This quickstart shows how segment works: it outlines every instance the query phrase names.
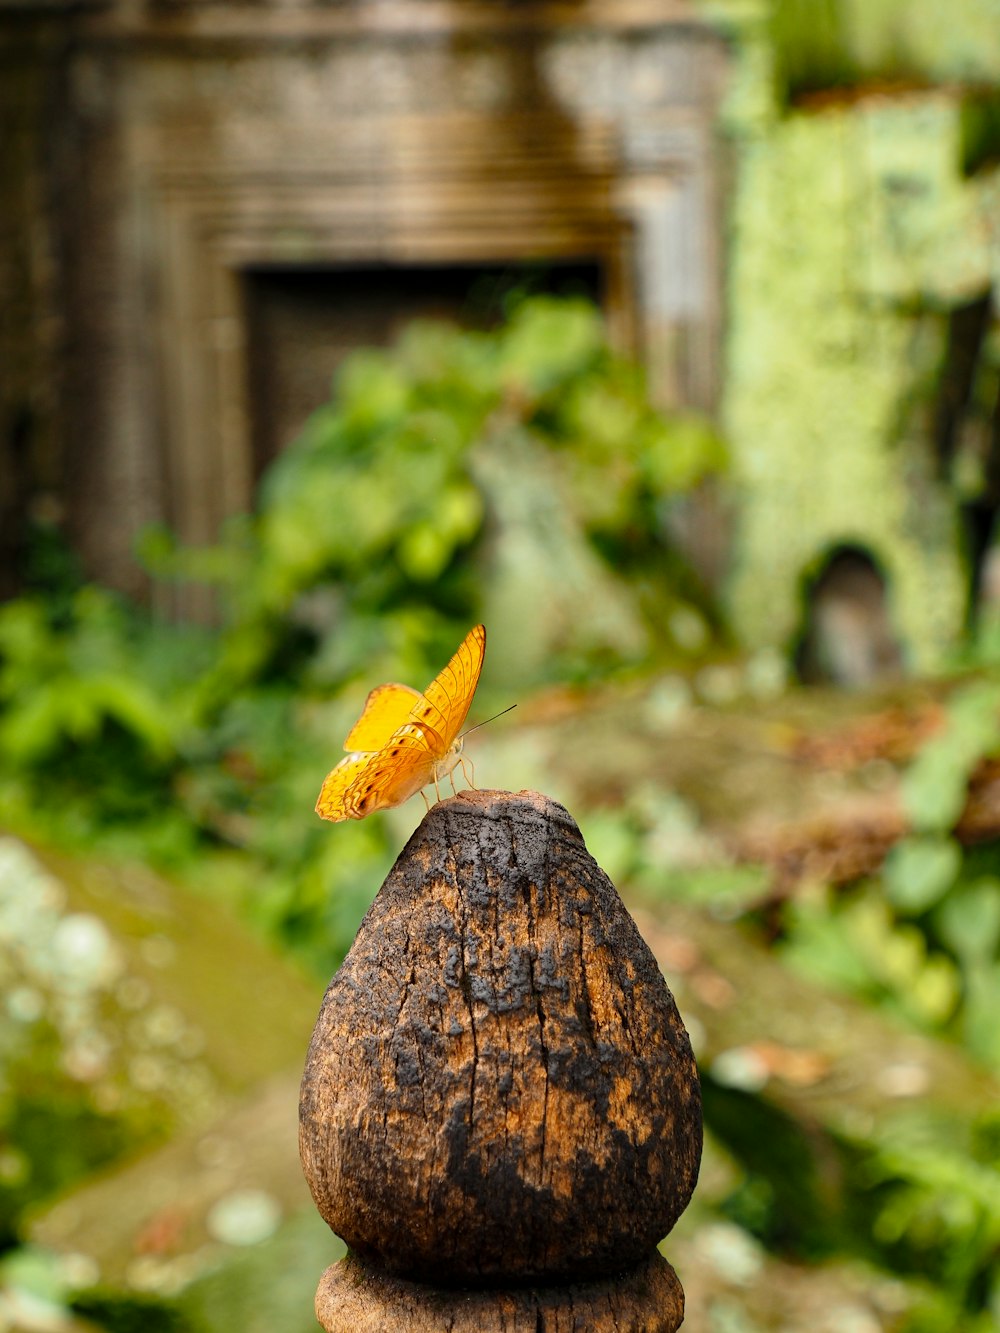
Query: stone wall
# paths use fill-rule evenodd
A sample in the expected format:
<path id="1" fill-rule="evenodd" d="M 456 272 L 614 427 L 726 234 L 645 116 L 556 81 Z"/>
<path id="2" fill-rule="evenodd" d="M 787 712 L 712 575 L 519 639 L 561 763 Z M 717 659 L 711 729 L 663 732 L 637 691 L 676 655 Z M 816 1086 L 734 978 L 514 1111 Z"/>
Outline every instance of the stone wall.
<path id="1" fill-rule="evenodd" d="M 717 392 L 720 309 L 714 120 L 724 65 L 724 43 L 679 0 L 584 5 L 473 3 L 140 4 L 123 1 L 47 11 L 55 48 L 40 62 L 64 92 L 38 98 L 23 114 L 44 196 L 22 207 L 18 236 L 56 234 L 60 287 L 46 307 L 59 320 L 69 368 L 50 427 L 59 459 L 57 491 L 89 573 L 133 592 L 143 588 L 131 546 L 145 522 L 166 521 L 186 543 L 211 542 L 225 518 L 252 506 L 253 432 L 249 417 L 245 273 L 263 268 L 335 269 L 349 265 L 481 264 L 581 260 L 599 264 L 613 334 L 645 355 L 661 400 L 710 407 Z M 24 16 L 2 20 L 5 45 L 34 38 L 40 25 Z M 2 189 L 21 193 L 25 172 L 12 162 Z M 205 610 L 189 598 L 182 610 Z"/>
<path id="2" fill-rule="evenodd" d="M 1000 177 L 987 160 L 969 164 L 968 109 L 1000 82 L 1000 20 L 990 28 L 983 13 L 997 4 L 959 4 L 947 17 L 937 4 L 824 0 L 807 14 L 800 0 L 781 0 L 773 6 L 733 0 L 704 8 L 733 35 L 742 59 L 725 117 L 737 161 L 730 220 L 724 422 L 732 451 L 739 509 L 733 545 L 729 605 L 741 640 L 752 647 L 791 649 L 804 622 L 803 591 L 830 554 L 844 547 L 868 553 L 887 579 L 889 616 L 911 668 L 939 665 L 964 626 L 971 581 L 963 522 L 989 489 L 989 424 L 1000 380 L 996 330 L 969 353 L 978 361 L 944 432 L 941 414 L 956 356 L 961 314 L 996 290 L 1000 228 Z M 810 92 L 782 104 L 781 95 L 811 82 Z"/>
<path id="3" fill-rule="evenodd" d="M 0 48 L 0 278 L 0 592 L 0 598 L 14 592 L 26 510 L 31 506 L 53 514 L 59 473 L 61 417 L 66 332 L 59 247 L 55 216 L 60 206 L 60 145 L 49 141 L 44 129 L 48 119 L 63 104 L 65 45 L 62 29 L 43 15 L 31 23 L 8 22 Z"/>
<path id="4" fill-rule="evenodd" d="M 726 415 L 743 500 L 731 605 L 746 642 L 789 644 L 799 619 L 799 581 L 840 543 L 870 550 L 888 576 L 894 614 L 915 666 L 928 666 L 964 622 L 966 582 L 960 552 L 957 499 L 949 474 L 938 466 L 931 427 L 933 395 L 946 352 L 946 312 L 984 293 L 992 282 L 987 222 L 999 199 L 994 179 L 961 180 L 956 138 L 958 109 L 946 93 L 923 93 L 790 116 L 746 153 L 733 216 L 740 238 L 731 275 L 732 324 Z"/>

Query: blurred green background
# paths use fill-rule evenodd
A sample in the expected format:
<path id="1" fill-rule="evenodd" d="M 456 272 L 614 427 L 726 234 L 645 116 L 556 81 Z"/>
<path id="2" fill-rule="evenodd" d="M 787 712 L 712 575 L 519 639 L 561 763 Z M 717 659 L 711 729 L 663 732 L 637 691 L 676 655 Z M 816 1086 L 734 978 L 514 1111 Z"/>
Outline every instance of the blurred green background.
<path id="1" fill-rule="evenodd" d="M 464 298 L 460 321 L 403 320 L 386 346 L 351 349 L 289 444 L 263 469 L 252 507 L 210 543 L 191 544 L 165 523 L 146 524 L 131 556 L 145 592 L 133 598 L 94 579 L 72 530 L 42 503 L 26 510 L 0 613 L 0 1329 L 307 1333 L 318 1274 L 342 1251 L 313 1211 L 295 1157 L 296 1086 L 322 990 L 424 806 L 418 801 L 356 823 L 322 825 L 312 804 L 370 687 L 387 680 L 426 685 L 477 620 L 487 623 L 490 650 L 470 721 L 519 705 L 468 743 L 481 787 L 538 788 L 567 805 L 638 920 L 687 1020 L 705 1084 L 706 1156 L 696 1199 L 664 1248 L 686 1288 L 691 1329 L 936 1333 L 1000 1328 L 1000 597 L 993 529 L 1000 502 L 1000 333 L 995 308 L 1000 200 L 1000 5 L 844 0 L 705 1 L 690 13 L 725 43 L 729 65 L 714 123 L 725 165 L 716 236 L 725 281 L 720 391 L 701 405 L 661 392 L 652 351 L 613 337 L 591 282 L 521 262 Z M 176 615 L 191 588 L 204 614 Z"/>

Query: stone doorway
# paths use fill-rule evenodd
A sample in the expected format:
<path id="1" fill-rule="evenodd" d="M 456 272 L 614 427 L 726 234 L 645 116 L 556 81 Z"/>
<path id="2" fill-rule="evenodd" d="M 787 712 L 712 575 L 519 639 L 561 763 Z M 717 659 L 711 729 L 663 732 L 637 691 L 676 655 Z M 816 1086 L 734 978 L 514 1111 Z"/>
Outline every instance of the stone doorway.
<path id="1" fill-rule="evenodd" d="M 388 346 L 409 322 L 416 319 L 443 319 L 471 328 L 491 328 L 502 318 L 508 297 L 517 292 L 581 295 L 601 304 L 605 296 L 601 262 L 583 259 L 552 264 L 392 265 L 337 267 L 268 266 L 248 268 L 244 274 L 248 384 L 247 393 L 255 482 L 274 458 L 296 438 L 309 414 L 329 399 L 333 379 L 344 358 L 359 346 Z"/>
<path id="2" fill-rule="evenodd" d="M 8 154 L 9 251 L 34 258 L 0 268 L 26 315 L 0 329 L 0 361 L 17 372 L 0 390 L 0 469 L 11 467 L 20 437 L 2 427 L 26 403 L 34 412 L 25 487 L 36 492 L 49 484 L 87 574 L 139 597 L 152 593 L 133 551 L 146 524 L 167 524 L 185 545 L 213 543 L 227 519 L 252 507 L 255 476 L 293 429 L 302 403 L 325 399 L 330 374 L 347 343 L 346 304 L 336 316 L 319 298 L 332 273 L 367 273 L 384 285 L 367 304 L 355 297 L 351 345 L 383 340 L 405 306 L 419 312 L 421 275 L 441 279 L 432 307 L 462 311 L 473 274 L 537 265 L 591 270 L 615 345 L 638 352 L 661 404 L 713 411 L 718 392 L 722 308 L 719 211 L 722 175 L 715 124 L 728 64 L 726 42 L 689 0 L 626 5 L 617 0 L 565 5 L 434 0 L 362 0 L 349 4 L 260 0 L 79 3 L 51 0 L 0 33 L 0 63 L 18 77 L 0 82 L 0 106 L 17 97 L 17 149 Z M 179 588 L 163 609 L 186 616 L 207 613 L 210 599 Z M 386 285 L 401 274 L 407 289 L 393 308 Z M 287 355 L 261 352 L 282 342 L 289 323 Z M 258 383 L 248 364 L 274 371 Z"/>

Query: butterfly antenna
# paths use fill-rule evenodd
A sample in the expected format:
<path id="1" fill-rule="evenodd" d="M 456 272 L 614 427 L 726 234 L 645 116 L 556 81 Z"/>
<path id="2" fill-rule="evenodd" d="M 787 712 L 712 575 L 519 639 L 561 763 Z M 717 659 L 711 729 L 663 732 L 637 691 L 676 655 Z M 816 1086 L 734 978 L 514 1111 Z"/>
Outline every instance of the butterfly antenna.
<path id="1" fill-rule="evenodd" d="M 509 706 L 500 712 L 485 720 L 469 728 L 460 735 L 463 737 L 469 734 L 473 731 L 503 716 L 518 706 L 515 704 Z"/>

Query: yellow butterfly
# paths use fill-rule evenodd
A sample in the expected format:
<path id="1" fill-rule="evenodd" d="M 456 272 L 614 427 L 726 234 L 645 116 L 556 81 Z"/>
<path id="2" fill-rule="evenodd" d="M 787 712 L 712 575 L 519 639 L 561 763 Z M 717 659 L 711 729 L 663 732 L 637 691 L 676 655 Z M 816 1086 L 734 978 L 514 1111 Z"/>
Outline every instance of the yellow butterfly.
<path id="1" fill-rule="evenodd" d="M 334 767 L 324 780 L 315 809 L 322 818 L 336 822 L 352 818 L 360 819 L 374 811 L 399 805 L 432 782 L 436 785 L 461 762 L 462 743 L 459 733 L 470 707 L 479 679 L 485 654 L 486 632 L 482 624 L 471 629 L 449 662 L 422 694 L 406 685 L 390 683 L 375 688 L 369 693 L 362 714 L 343 744 L 349 753 Z"/>

